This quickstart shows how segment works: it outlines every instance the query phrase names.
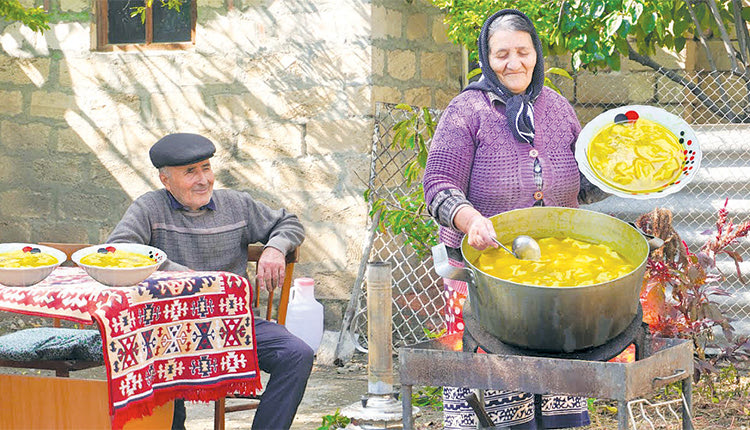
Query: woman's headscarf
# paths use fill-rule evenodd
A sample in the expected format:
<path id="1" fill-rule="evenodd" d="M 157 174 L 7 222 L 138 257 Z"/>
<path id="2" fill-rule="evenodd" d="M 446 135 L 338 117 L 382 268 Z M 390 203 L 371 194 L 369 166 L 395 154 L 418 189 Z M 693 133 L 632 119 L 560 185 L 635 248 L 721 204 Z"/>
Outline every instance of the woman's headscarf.
<path id="1" fill-rule="evenodd" d="M 478 48 L 479 62 L 482 72 L 482 77 L 477 81 L 469 84 L 463 91 L 471 89 L 494 92 L 506 104 L 506 113 L 512 133 L 519 141 L 533 143 L 534 138 L 533 103 L 540 94 L 544 84 L 544 70 L 543 53 L 540 40 L 530 19 L 523 13 L 514 9 L 506 9 L 497 12 L 485 21 L 478 39 Z M 507 14 L 516 14 L 529 23 L 530 34 L 536 53 L 537 58 L 536 63 L 529 86 L 524 93 L 516 95 L 501 84 L 494 70 L 490 67 L 489 58 L 489 29 L 493 21 Z"/>

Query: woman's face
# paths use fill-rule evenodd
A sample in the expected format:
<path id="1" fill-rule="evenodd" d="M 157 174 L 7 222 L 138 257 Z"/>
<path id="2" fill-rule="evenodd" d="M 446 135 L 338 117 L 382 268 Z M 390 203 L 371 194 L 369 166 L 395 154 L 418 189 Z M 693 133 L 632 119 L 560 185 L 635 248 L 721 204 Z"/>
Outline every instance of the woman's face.
<path id="1" fill-rule="evenodd" d="M 526 90 L 532 80 L 533 72 L 537 59 L 536 51 L 529 33 L 522 31 L 514 31 L 498 30 L 488 39 L 489 51 L 489 61 L 491 69 L 495 72 L 500 82 L 509 90 L 515 94 L 521 94 Z"/>

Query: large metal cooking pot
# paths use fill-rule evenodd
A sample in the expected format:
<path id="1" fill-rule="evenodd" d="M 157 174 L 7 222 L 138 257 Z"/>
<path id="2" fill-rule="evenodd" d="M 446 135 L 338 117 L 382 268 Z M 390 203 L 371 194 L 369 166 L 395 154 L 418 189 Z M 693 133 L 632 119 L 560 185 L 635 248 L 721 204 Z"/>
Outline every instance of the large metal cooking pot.
<path id="1" fill-rule="evenodd" d="M 499 240 L 506 243 L 521 234 L 537 237 L 569 237 L 594 243 L 605 244 L 621 254 L 637 268 L 626 275 L 608 282 L 592 285 L 568 287 L 534 286 L 515 283 L 492 276 L 474 266 L 481 252 L 469 246 L 465 236 L 460 249 L 468 269 L 454 268 L 438 261 L 440 257 L 435 257 L 435 266 L 439 275 L 469 282 L 469 308 L 483 329 L 504 342 L 525 348 L 542 351 L 569 352 L 599 346 L 623 332 L 637 315 L 640 292 L 649 249 L 646 238 L 634 227 L 618 219 L 601 213 L 580 209 L 552 207 L 534 207 L 510 211 L 491 217 Z M 433 250 L 435 256 L 441 252 Z"/>

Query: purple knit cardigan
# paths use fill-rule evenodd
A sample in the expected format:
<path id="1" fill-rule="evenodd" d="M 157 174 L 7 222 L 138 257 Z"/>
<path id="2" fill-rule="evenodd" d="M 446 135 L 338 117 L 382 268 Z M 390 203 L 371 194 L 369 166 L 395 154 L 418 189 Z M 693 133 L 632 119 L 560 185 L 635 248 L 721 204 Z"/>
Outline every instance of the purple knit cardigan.
<path id="1" fill-rule="evenodd" d="M 504 104 L 491 101 L 484 91 L 464 91 L 454 98 L 442 114 L 431 144 L 423 180 L 425 199 L 428 207 L 438 192 L 445 190 L 460 190 L 480 213 L 488 217 L 510 210 L 534 206 L 537 189 L 534 180 L 534 158 L 538 158 L 542 168 L 543 188 L 543 201 L 546 206 L 578 207 L 577 197 L 580 185 L 579 171 L 573 152 L 573 146 L 581 127 L 574 110 L 564 97 L 545 87 L 534 104 L 535 137 L 533 146 L 516 140 L 509 129 Z M 440 241 L 451 247 L 459 247 L 463 233 L 449 227 L 440 226 Z"/>

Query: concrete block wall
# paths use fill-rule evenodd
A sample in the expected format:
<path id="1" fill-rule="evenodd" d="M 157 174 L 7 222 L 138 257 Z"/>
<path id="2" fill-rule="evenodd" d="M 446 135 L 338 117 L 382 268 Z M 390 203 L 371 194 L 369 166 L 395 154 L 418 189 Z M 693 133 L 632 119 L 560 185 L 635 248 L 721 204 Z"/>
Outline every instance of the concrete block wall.
<path id="1" fill-rule="evenodd" d="M 634 61 L 621 57 L 621 71 L 601 70 L 596 72 L 580 71 L 570 80 L 558 77 L 551 78 L 574 106 L 582 124 L 586 123 L 613 105 L 635 104 L 658 105 L 676 113 L 689 122 L 697 124 L 722 122 L 721 118 L 704 107 L 693 94 L 677 83 Z M 748 90 L 740 79 L 732 75 L 722 42 L 717 40 L 710 40 L 708 44 L 715 59 L 719 76 L 714 76 L 707 71 L 712 69 L 704 49 L 695 41 L 689 40 L 682 52 L 676 53 L 660 49 L 651 57 L 666 69 L 677 72 L 703 89 L 711 98 L 739 103 L 747 98 Z M 547 67 L 553 66 L 571 70 L 569 56 L 547 58 Z M 720 93 L 722 86 L 725 94 Z"/>
<path id="2" fill-rule="evenodd" d="M 572 80 L 556 76 L 550 77 L 562 93 L 574 106 L 580 121 L 584 125 L 613 105 L 630 104 L 655 104 L 676 103 L 675 98 L 685 98 L 683 90 L 664 91 L 663 85 L 676 88 L 678 86 L 666 78 L 658 77 L 653 70 L 621 56 L 621 71 L 602 70 L 594 72 L 580 71 L 575 74 Z M 667 69 L 679 71 L 694 70 L 695 64 L 694 44 L 690 41 L 684 50 L 677 54 L 661 50 L 657 51 L 653 58 Z M 569 55 L 545 58 L 545 67 L 559 67 L 572 72 Z"/>
<path id="3" fill-rule="evenodd" d="M 389 103 L 405 103 L 418 106 L 425 106 L 443 109 L 460 90 L 461 60 L 460 48 L 453 45 L 447 37 L 447 27 L 443 21 L 444 16 L 440 11 L 423 1 L 380 0 L 373 2 L 372 17 L 372 60 L 373 100 Z"/>

